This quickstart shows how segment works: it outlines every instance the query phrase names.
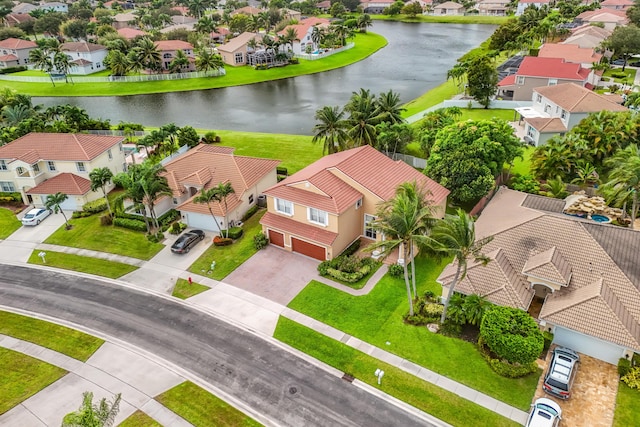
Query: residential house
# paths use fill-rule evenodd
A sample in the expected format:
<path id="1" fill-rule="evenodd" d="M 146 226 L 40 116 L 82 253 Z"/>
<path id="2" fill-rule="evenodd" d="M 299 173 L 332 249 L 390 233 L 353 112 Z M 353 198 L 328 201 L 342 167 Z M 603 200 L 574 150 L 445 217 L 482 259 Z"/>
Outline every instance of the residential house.
<path id="1" fill-rule="evenodd" d="M 517 101 L 530 101 L 534 88 L 572 82 L 583 86 L 587 85 L 592 72 L 590 69 L 584 68 L 579 64 L 570 63 L 561 58 L 551 58 L 529 57 L 524 58 L 516 74 L 509 75 L 499 82 L 498 87 L 498 96 L 503 98 L 510 99 Z"/>
<path id="2" fill-rule="evenodd" d="M 0 68 L 4 68 L 18 66 L 25 66 L 29 64 L 29 54 L 32 50 L 37 48 L 37 44 L 31 41 L 13 38 L 11 38 L 0 41 Z"/>
<path id="3" fill-rule="evenodd" d="M 167 71 L 170 69 L 171 63 L 175 58 L 177 51 L 182 51 L 189 59 L 188 65 L 182 67 L 180 72 L 188 72 L 195 71 L 195 60 L 194 47 L 190 43 L 179 40 L 163 40 L 154 42 L 154 43 L 161 55 L 162 61 L 162 70 Z"/>
<path id="4" fill-rule="evenodd" d="M 284 9 L 280 9 L 281 14 L 283 17 L 283 19 L 300 21 L 302 18 L 302 13 L 293 9 L 283 8 Z"/>
<path id="5" fill-rule="evenodd" d="M 551 0 L 519 0 L 516 8 L 515 15 L 518 16 L 522 15 L 527 8 L 531 6 L 535 7 L 539 9 L 543 6 L 549 6 Z"/>
<path id="6" fill-rule="evenodd" d="M 329 0 L 324 0 L 316 4 L 316 8 L 322 12 L 322 13 L 326 13 L 330 10 L 331 6 L 331 1 Z"/>
<path id="7" fill-rule="evenodd" d="M 605 0 L 600 3 L 601 8 L 608 9 L 625 11 L 634 5 L 634 2 L 631 0 Z"/>
<path id="8" fill-rule="evenodd" d="M 498 16 L 506 16 L 509 9 L 510 0 L 483 0 L 477 3 L 476 8 L 478 11 L 479 15 Z"/>
<path id="9" fill-rule="evenodd" d="M 593 48 L 583 48 L 578 45 L 572 44 L 566 44 L 546 43 L 539 49 L 538 57 L 547 58 L 562 58 L 569 63 L 576 63 L 587 69 L 591 69 L 594 63 L 599 63 L 603 57 L 603 53 L 599 53 Z M 588 83 L 594 86 L 599 84 L 602 72 L 600 71 L 593 71 L 589 76 Z"/>
<path id="10" fill-rule="evenodd" d="M 25 204 L 44 205 L 47 196 L 60 191 L 70 197 L 60 206 L 66 210 L 79 209 L 86 203 L 102 196 L 101 192 L 94 192 L 90 190 L 89 172 L 96 168 L 107 167 L 115 174 L 126 171 L 125 156 L 122 146 L 123 137 L 102 136 L 87 134 L 31 133 L 0 147 L 0 191 L 21 193 Z"/>
<path id="11" fill-rule="evenodd" d="M 258 15 L 263 12 L 265 12 L 265 10 L 260 8 L 258 8 L 251 6 L 247 6 L 240 8 L 233 11 L 230 15 L 233 16 L 240 14 L 243 14 L 251 16 L 254 15 Z"/>
<path id="12" fill-rule="evenodd" d="M 215 31 L 210 33 L 211 40 L 217 43 L 224 43 L 225 40 L 227 36 L 231 34 L 229 30 L 226 28 L 222 27 L 218 27 Z"/>
<path id="13" fill-rule="evenodd" d="M 616 365 L 619 359 L 640 351 L 640 265 L 637 261 L 640 250 L 640 233 L 632 230 L 563 214 L 566 201 L 518 192 L 502 187 L 487 205 L 475 224 L 476 239 L 493 236 L 493 240 L 485 246 L 483 251 L 491 260 L 486 266 L 469 260 L 466 276 L 456 285 L 456 291 L 466 295 L 477 294 L 495 304 L 528 310 L 542 329 L 555 334 L 552 342 Z M 437 279 L 443 286 L 443 295 L 447 294 L 449 285 L 455 275 L 456 265 L 451 263 Z"/>
<path id="14" fill-rule="evenodd" d="M 384 238 L 371 225 L 375 219 L 379 203 L 393 199 L 397 187 L 402 183 L 415 181 L 428 195 L 436 216 L 440 217 L 444 215 L 448 190 L 422 173 L 401 161 L 395 161 L 367 145 L 326 156 L 263 192 L 267 197 L 267 212 L 261 220 L 264 232 L 268 235 L 271 244 L 321 260 L 331 259 L 337 256 L 353 242 L 361 237 L 374 241 L 379 241 Z"/>
<path id="15" fill-rule="evenodd" d="M 361 0 L 360 5 L 364 13 L 375 14 L 379 14 L 383 13 L 385 9 L 386 9 L 394 3 L 394 0 Z"/>
<path id="16" fill-rule="evenodd" d="M 41 3 L 41 4 L 38 8 L 38 9 L 49 12 L 68 13 L 68 6 L 66 3 L 60 2 L 44 2 L 46 3 Z"/>
<path id="17" fill-rule="evenodd" d="M 520 115 L 520 125 L 524 125 L 524 141 L 537 147 L 544 144 L 552 137 L 558 135 L 562 135 L 570 130 L 590 114 L 602 111 L 627 111 L 627 108 L 621 105 L 623 101 L 619 95 L 600 95 L 586 88 L 573 83 L 568 83 L 551 86 L 533 88 L 532 107 L 520 107 L 515 109 Z"/>
<path id="18" fill-rule="evenodd" d="M 247 53 L 249 49 L 248 45 L 252 39 L 261 40 L 262 36 L 258 34 L 249 32 L 245 32 L 233 38 L 226 43 L 217 47 L 218 52 L 221 56 L 224 63 L 229 65 L 236 66 L 246 65 L 247 61 Z"/>
<path id="19" fill-rule="evenodd" d="M 38 5 L 36 5 L 29 3 L 18 3 L 17 5 L 13 7 L 11 11 L 12 11 L 13 14 L 18 14 L 27 15 L 31 12 L 37 9 L 38 9 Z"/>
<path id="20" fill-rule="evenodd" d="M 618 26 L 628 25 L 629 21 L 625 11 L 621 10 L 605 9 L 597 9 L 599 10 L 586 11 L 575 17 L 574 22 L 581 24 L 600 24 L 604 25 L 604 28 L 612 31 Z"/>
<path id="21" fill-rule="evenodd" d="M 448 1 L 433 7 L 433 15 L 444 15 L 457 16 L 465 14 L 465 7 L 461 4 L 452 1 Z"/>
<path id="22" fill-rule="evenodd" d="M 277 182 L 276 170 L 279 160 L 266 159 L 233 155 L 234 148 L 202 144 L 188 151 L 165 165 L 165 174 L 173 196 L 159 201 L 157 211 L 159 215 L 173 208 L 181 212 L 182 220 L 190 227 L 219 231 L 207 205 L 194 203 L 192 199 L 204 189 L 209 189 L 220 184 L 230 183 L 235 192 L 227 197 L 226 204 L 213 202 L 211 206 L 217 222 L 221 227 L 226 228 L 224 220 L 225 213 L 231 223 L 237 223 L 249 209 L 257 203 L 258 196 Z"/>
<path id="23" fill-rule="evenodd" d="M 10 27 L 14 27 L 18 26 L 23 23 L 31 21 L 35 21 L 35 18 L 27 14 L 10 13 L 4 17 L 4 22 L 6 26 Z"/>
<path id="24" fill-rule="evenodd" d="M 108 53 L 108 49 L 104 46 L 97 44 L 90 43 L 86 41 L 70 42 L 61 44 L 61 51 L 65 52 L 71 59 L 71 74 L 87 75 L 101 71 L 105 68 L 104 61 Z"/>
<path id="25" fill-rule="evenodd" d="M 577 45 L 582 48 L 587 48 L 596 49 L 600 48 L 602 42 L 612 34 L 612 30 L 608 30 L 600 27 L 587 24 L 581 26 L 574 29 L 569 37 L 562 42 L 562 44 L 570 44 Z M 609 57 L 611 55 L 605 55 Z"/>
<path id="26" fill-rule="evenodd" d="M 136 24 L 138 17 L 137 15 L 131 12 L 127 12 L 125 13 L 119 13 L 113 16 L 113 21 L 112 26 L 117 30 L 124 28 L 132 28 L 136 27 Z"/>
<path id="27" fill-rule="evenodd" d="M 320 46 L 313 41 L 313 33 L 315 27 L 322 28 L 327 28 L 330 24 L 330 20 L 322 18 L 311 17 L 303 20 L 297 24 L 288 26 L 278 33 L 279 37 L 286 33 L 289 28 L 291 28 L 295 30 L 297 38 L 292 44 L 292 51 L 296 54 L 304 54 L 310 52 L 316 51 Z"/>
<path id="28" fill-rule="evenodd" d="M 144 31 L 142 31 L 137 29 L 125 27 L 126 28 L 121 28 L 117 30 L 117 33 L 121 36 L 128 40 L 131 40 L 137 37 L 143 37 L 148 35 L 149 34 Z"/>

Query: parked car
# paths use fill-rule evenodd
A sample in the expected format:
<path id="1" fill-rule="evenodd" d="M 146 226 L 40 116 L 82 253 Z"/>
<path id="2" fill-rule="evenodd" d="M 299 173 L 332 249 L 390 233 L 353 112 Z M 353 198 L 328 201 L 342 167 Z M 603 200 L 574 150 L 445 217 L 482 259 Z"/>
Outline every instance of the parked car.
<path id="1" fill-rule="evenodd" d="M 634 61 L 636 62 L 631 62 L 627 64 L 628 66 L 635 67 L 640 67 L 640 61 Z"/>
<path id="2" fill-rule="evenodd" d="M 574 351 L 570 349 L 562 347 L 556 347 L 553 352 L 553 355 L 548 372 L 546 373 L 543 385 L 543 390 L 548 393 L 561 399 L 568 399 L 571 395 L 570 391 L 577 372 L 577 365 L 580 360 L 579 355 Z"/>
<path id="3" fill-rule="evenodd" d="M 532 404 L 532 408 L 526 423 L 524 427 L 557 427 L 561 419 L 561 409 L 558 404 L 550 399 L 544 398 L 539 398 Z"/>
<path id="4" fill-rule="evenodd" d="M 617 59 L 610 62 L 611 65 L 616 65 L 621 66 L 625 65 L 625 60 L 623 59 Z"/>
<path id="5" fill-rule="evenodd" d="M 196 229 L 194 230 L 188 231 L 181 235 L 175 242 L 171 247 L 171 252 L 181 254 L 184 253 L 188 253 L 192 247 L 200 241 L 204 239 L 205 235 L 204 231 Z"/>
<path id="6" fill-rule="evenodd" d="M 36 208 L 29 211 L 22 219 L 22 225 L 40 225 L 41 221 L 48 217 L 51 213 L 51 211 L 47 209 L 41 208 Z"/>

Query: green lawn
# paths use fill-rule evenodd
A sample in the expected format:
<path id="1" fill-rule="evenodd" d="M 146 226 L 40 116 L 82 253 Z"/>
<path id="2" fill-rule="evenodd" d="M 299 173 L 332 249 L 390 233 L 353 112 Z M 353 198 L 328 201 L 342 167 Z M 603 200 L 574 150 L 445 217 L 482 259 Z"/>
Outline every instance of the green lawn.
<path id="1" fill-rule="evenodd" d="M 531 156 L 536 147 L 526 146 L 523 153 L 522 158 L 515 158 L 513 166 L 511 170 L 511 174 L 531 175 Z M 508 164 L 504 167 L 508 168 Z"/>
<path id="2" fill-rule="evenodd" d="M 409 102 L 403 106 L 407 110 L 403 112 L 403 117 L 409 117 L 433 106 L 439 104 L 445 100 L 451 99 L 455 95 L 461 92 L 460 90 L 453 80 L 448 80 L 441 84 L 417 98 Z"/>
<path id="3" fill-rule="evenodd" d="M 165 246 L 161 244 L 150 242 L 143 233 L 119 227 L 109 226 L 101 226 L 98 214 L 88 217 L 69 220 L 73 226 L 72 230 L 67 230 L 62 226 L 46 239 L 45 243 L 86 249 L 122 255 L 140 259 L 147 260 L 151 258 Z"/>
<path id="4" fill-rule="evenodd" d="M 640 404 L 640 391 L 632 389 L 622 382 L 619 384 L 617 396 L 613 427 L 619 427 L 640 426 L 640 412 L 638 408 Z"/>
<path id="5" fill-rule="evenodd" d="M 0 384 L 0 413 L 1 415 L 59 379 L 65 375 L 67 371 L 24 354 L 0 347 Z"/>
<path id="6" fill-rule="evenodd" d="M 444 23 L 467 24 L 481 24 L 500 25 L 510 18 L 507 16 L 491 16 L 469 15 L 465 16 L 437 15 L 420 15 L 412 18 L 407 15 L 397 15 L 393 16 L 372 14 L 371 17 L 374 20 L 379 20 L 396 21 L 412 23 L 420 22 L 427 23 Z"/>
<path id="7" fill-rule="evenodd" d="M 276 328 L 274 337 L 338 369 L 415 407 L 455 426 L 513 426 L 517 424 L 493 412 L 443 389 L 420 379 L 393 366 L 389 365 L 344 344 L 316 332 L 291 320 L 281 317 Z M 385 373 L 380 386 L 373 374 L 376 369 L 384 369 Z"/>
<path id="8" fill-rule="evenodd" d="M 120 423 L 118 427 L 162 427 L 162 425 L 157 422 L 152 418 L 142 411 L 139 410 L 135 412 L 121 423 Z"/>
<path id="9" fill-rule="evenodd" d="M 614 77 L 614 81 L 619 84 L 628 84 L 633 85 L 634 80 L 636 75 L 637 69 L 633 68 L 627 68 L 624 70 L 625 78 Z M 617 67 L 615 68 L 611 68 L 607 70 L 603 73 L 603 77 L 612 77 L 612 73 L 623 73 L 622 67 Z"/>
<path id="10" fill-rule="evenodd" d="M 385 37 L 372 33 L 366 34 L 356 34 L 355 41 L 355 47 L 320 60 L 312 61 L 300 60 L 300 64 L 266 70 L 255 70 L 251 67 L 238 67 L 226 66 L 226 76 L 218 77 L 164 81 L 119 83 L 120 82 L 66 84 L 62 82 L 58 83 L 53 87 L 51 83 L 30 83 L 2 81 L 0 85 L 34 96 L 113 96 L 198 90 L 242 85 L 282 79 L 296 76 L 321 72 L 343 67 L 360 61 L 387 45 Z"/>
<path id="11" fill-rule="evenodd" d="M 182 383 L 171 389 L 156 397 L 155 400 L 162 404 L 177 414 L 196 427 L 206 427 L 215 426 L 219 427 L 244 426 L 249 427 L 260 426 L 262 425 L 235 408 L 198 386 L 188 381 Z"/>
<path id="12" fill-rule="evenodd" d="M 90 257 L 51 251 L 46 251 L 45 265 L 39 256 L 40 250 L 34 250 L 29 258 L 28 262 L 32 264 L 42 265 L 80 272 L 97 275 L 110 278 L 118 278 L 137 269 L 137 267 L 127 264 Z"/>
<path id="13" fill-rule="evenodd" d="M 189 271 L 198 274 L 206 276 L 220 281 L 257 252 L 254 246 L 253 237 L 262 230 L 259 221 L 267 210 L 261 210 L 255 214 L 243 224 L 244 233 L 243 236 L 235 241 L 232 245 L 226 246 L 218 246 L 212 245 L 190 266 Z M 212 261 L 216 262 L 215 268 L 209 276 L 208 272 Z"/>
<path id="14" fill-rule="evenodd" d="M 21 227 L 21 223 L 16 216 L 10 209 L 0 208 L 0 239 L 5 239 L 11 235 L 14 232 Z"/>
<path id="15" fill-rule="evenodd" d="M 507 121 L 514 121 L 514 109 L 473 109 L 461 108 L 462 114 L 460 121 L 473 120 L 482 120 L 501 119 Z"/>
<path id="16" fill-rule="evenodd" d="M 85 361 L 105 342 L 100 339 L 70 328 L 30 317 L 4 311 L 0 311 L 0 334 L 6 335 L 34 343 L 82 361 Z"/>
<path id="17" fill-rule="evenodd" d="M 189 284 L 188 280 L 183 279 L 179 278 L 176 282 L 176 284 L 173 289 L 172 296 L 182 299 L 186 299 L 210 289 L 209 287 L 193 282 Z"/>
<path id="18" fill-rule="evenodd" d="M 367 296 L 352 296 L 317 282 L 312 282 L 290 303 L 289 307 L 385 350 L 389 351 L 523 410 L 528 408 L 533 397 L 540 372 L 523 378 L 514 380 L 502 377 L 493 372 L 472 343 L 431 333 L 425 328 L 411 326 L 403 324 L 402 317 L 408 310 L 406 299 L 406 290 L 403 279 L 391 277 L 387 274 Z M 424 257 L 419 257 L 416 263 L 416 273 L 419 295 L 428 290 L 441 295 L 441 287 L 435 280 L 446 263 L 438 264 Z"/>

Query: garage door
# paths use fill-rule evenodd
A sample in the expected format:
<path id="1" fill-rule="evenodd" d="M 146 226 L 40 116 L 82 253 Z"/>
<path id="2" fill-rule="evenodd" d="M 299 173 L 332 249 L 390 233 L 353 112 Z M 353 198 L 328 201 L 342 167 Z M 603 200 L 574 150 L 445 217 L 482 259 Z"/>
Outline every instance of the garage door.
<path id="1" fill-rule="evenodd" d="M 68 211 L 81 210 L 81 206 L 77 206 L 76 200 L 74 196 L 69 196 L 64 202 L 60 204 L 60 208 L 63 210 Z"/>
<path id="2" fill-rule="evenodd" d="M 269 239 L 271 243 L 280 247 L 284 247 L 284 236 L 282 233 L 276 232 L 272 230 L 269 230 Z"/>
<path id="3" fill-rule="evenodd" d="M 620 346 L 586 335 L 560 327 L 556 327 L 554 337 L 553 343 L 570 348 L 576 351 L 610 363 L 615 365 L 621 357 L 623 357 L 624 348 Z"/>
<path id="4" fill-rule="evenodd" d="M 292 237 L 292 250 L 294 251 L 319 260 L 322 261 L 326 260 L 325 248 Z"/>
<path id="5" fill-rule="evenodd" d="M 207 230 L 217 232 L 218 228 L 214 221 L 212 216 L 208 215 L 192 213 L 186 213 L 186 222 L 189 227 L 192 228 Z"/>

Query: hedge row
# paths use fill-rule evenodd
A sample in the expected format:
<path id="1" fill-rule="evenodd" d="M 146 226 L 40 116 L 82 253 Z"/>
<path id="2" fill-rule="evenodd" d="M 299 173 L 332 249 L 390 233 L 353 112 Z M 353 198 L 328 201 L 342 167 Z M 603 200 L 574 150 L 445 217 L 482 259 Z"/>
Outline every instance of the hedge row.
<path id="1" fill-rule="evenodd" d="M 130 219 L 126 218 L 116 217 L 113 221 L 113 225 L 133 230 L 146 232 L 147 230 L 146 224 L 142 221 L 134 219 Z"/>
<path id="2" fill-rule="evenodd" d="M 106 199 L 102 198 L 98 199 L 84 204 L 82 208 L 83 212 L 86 212 L 92 214 L 98 213 L 107 210 L 107 204 Z"/>
<path id="3" fill-rule="evenodd" d="M 535 361 L 523 364 L 514 363 L 514 364 L 498 359 L 492 358 L 490 353 L 486 347 L 483 338 L 479 336 L 478 343 L 478 347 L 481 354 L 488 363 L 492 370 L 503 377 L 512 378 L 519 378 L 530 374 L 537 371 L 538 367 Z"/>
<path id="4" fill-rule="evenodd" d="M 361 279 L 371 271 L 371 265 L 366 264 L 357 271 L 353 273 L 349 273 L 338 270 L 331 268 L 327 268 L 326 273 L 330 276 L 336 279 L 349 283 L 355 283 Z"/>
<path id="5" fill-rule="evenodd" d="M 21 193 L 17 192 L 0 192 L 0 201 L 7 202 L 15 201 L 17 202 L 21 202 L 22 198 Z"/>

